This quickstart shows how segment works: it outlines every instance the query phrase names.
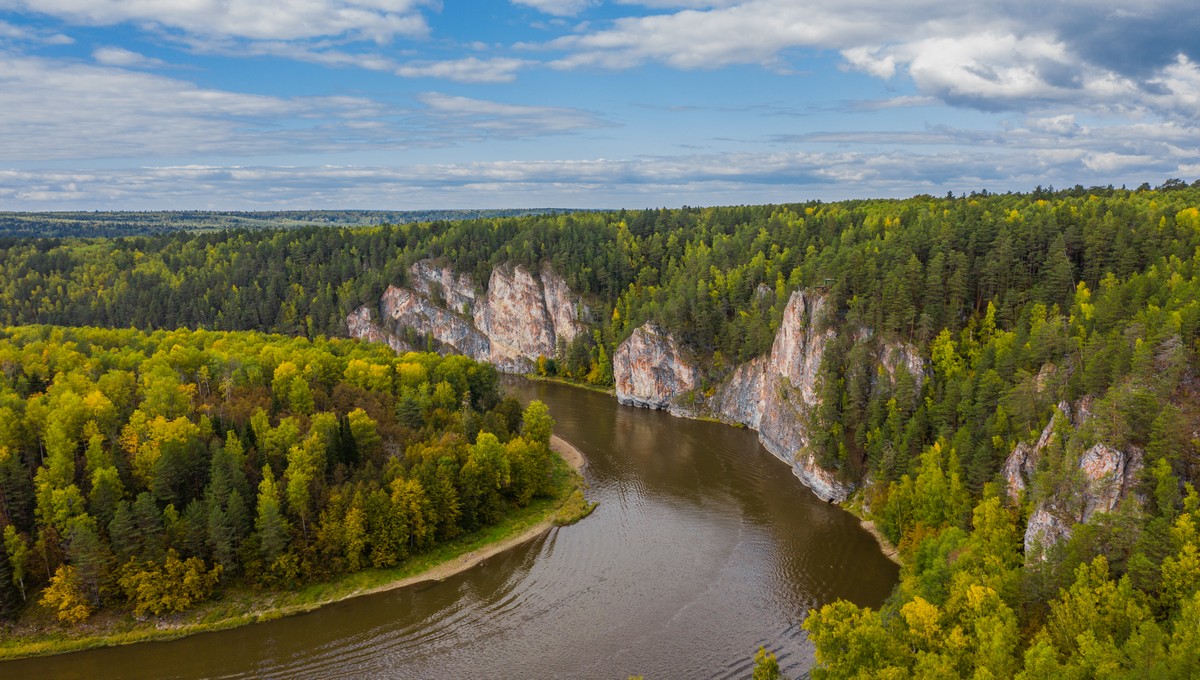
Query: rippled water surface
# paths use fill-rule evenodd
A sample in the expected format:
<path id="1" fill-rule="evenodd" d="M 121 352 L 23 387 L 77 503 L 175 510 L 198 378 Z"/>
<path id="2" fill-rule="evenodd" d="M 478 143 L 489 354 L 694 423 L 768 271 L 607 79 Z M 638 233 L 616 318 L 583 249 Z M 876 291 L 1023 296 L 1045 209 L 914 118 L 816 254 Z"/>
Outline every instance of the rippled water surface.
<path id="1" fill-rule="evenodd" d="M 350 600 L 306 615 L 168 642 L 150 643 L 0 664 L 0 678 L 249 678 L 253 677 L 392 678 L 625 678 L 634 673 L 651 678 L 748 677 L 753 654 L 761 644 L 776 652 L 788 676 L 802 675 L 812 663 L 811 648 L 799 626 L 807 609 L 841 598 L 876 607 L 896 582 L 897 571 L 851 515 L 820 501 L 759 445 L 754 432 L 617 405 L 611 397 L 557 385 L 514 380 L 506 384 L 523 398 L 547 401 L 558 424 L 556 431 L 585 453 L 590 498 L 601 503 L 593 515 L 444 582 Z"/>

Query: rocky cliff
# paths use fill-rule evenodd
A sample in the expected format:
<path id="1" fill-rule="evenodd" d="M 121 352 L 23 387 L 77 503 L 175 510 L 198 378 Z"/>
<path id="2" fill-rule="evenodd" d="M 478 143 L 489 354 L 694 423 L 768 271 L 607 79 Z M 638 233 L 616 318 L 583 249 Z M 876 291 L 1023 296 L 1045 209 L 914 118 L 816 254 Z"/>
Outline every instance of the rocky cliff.
<path id="1" fill-rule="evenodd" d="M 792 467 L 798 478 L 824 500 L 843 501 L 853 490 L 852 486 L 838 480 L 835 474 L 817 465 L 807 450 L 809 438 L 806 426 L 811 409 L 818 404 L 818 377 L 826 346 L 835 334 L 827 326 L 825 297 L 798 290 L 791 296 L 782 316 L 781 324 L 769 354 L 738 367 L 717 390 L 709 406 L 712 412 L 720 418 L 756 429 L 765 448 Z"/>
<path id="2" fill-rule="evenodd" d="M 651 408 L 673 410 L 678 415 L 687 415 L 685 411 L 680 409 L 678 401 L 680 396 L 695 389 L 698 384 L 698 372 L 695 366 L 685 358 L 672 337 L 653 323 L 648 323 L 636 329 L 630 337 L 618 347 L 613 359 L 613 368 L 616 397 L 621 404 Z"/>
<path id="3" fill-rule="evenodd" d="M 792 466 L 794 473 L 822 499 L 841 502 L 854 490 L 852 485 L 839 479 L 837 474 L 820 467 L 807 450 L 809 412 L 818 405 L 820 367 L 829 341 L 836 336 L 830 327 L 825 296 L 809 291 L 796 291 L 788 301 L 770 353 L 735 368 L 706 398 L 693 392 L 698 383 L 698 370 L 686 361 L 669 335 L 650 323 L 641 327 L 619 347 L 613 359 L 618 398 L 627 404 L 667 409 L 678 415 L 704 414 L 755 429 L 765 449 Z M 918 382 L 924 378 L 924 364 L 914 347 L 898 344 L 884 344 L 876 358 L 890 377 L 903 364 Z M 871 342 L 869 333 L 856 341 Z M 680 399 L 686 393 L 688 404 Z"/>
<path id="4" fill-rule="evenodd" d="M 1039 498 L 1029 519 L 1024 540 L 1026 557 L 1033 559 L 1041 558 L 1045 550 L 1070 537 L 1074 524 L 1087 522 L 1097 513 L 1114 512 L 1125 497 L 1131 494 L 1143 465 L 1143 453 L 1135 447 L 1122 451 L 1103 443 L 1095 443 L 1081 454 L 1076 465 L 1074 483 L 1054 493 L 1045 493 Z M 1006 460 L 1002 470 L 1010 496 L 1017 498 L 1021 492 L 1029 490 L 1040 462 L 1065 425 L 1078 429 L 1091 416 L 1089 399 L 1072 405 L 1061 401 L 1054 416 L 1034 444 L 1019 443 Z"/>
<path id="5" fill-rule="evenodd" d="M 410 267 L 411 288 L 390 286 L 377 304 L 361 307 L 346 318 L 350 336 L 387 343 L 398 351 L 410 349 L 407 339 L 410 334 L 432 339 L 439 350 L 451 351 L 492 363 L 505 372 L 526 372 L 532 369 L 538 356 L 553 356 L 559 340 L 568 342 L 584 329 L 576 315 L 581 306 L 564 281 L 546 265 L 536 278 L 522 266 L 501 266 L 492 271 L 486 295 L 481 295 L 473 278 L 423 259 Z"/>

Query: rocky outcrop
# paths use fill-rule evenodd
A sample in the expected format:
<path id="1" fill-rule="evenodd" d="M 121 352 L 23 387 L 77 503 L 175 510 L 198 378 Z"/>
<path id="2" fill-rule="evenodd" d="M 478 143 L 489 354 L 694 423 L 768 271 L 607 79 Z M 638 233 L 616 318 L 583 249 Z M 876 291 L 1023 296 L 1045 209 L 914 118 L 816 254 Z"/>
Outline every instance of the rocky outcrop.
<path id="1" fill-rule="evenodd" d="M 1019 498 L 1021 493 L 1027 489 L 1032 480 L 1038 464 L 1044 452 L 1051 442 L 1055 431 L 1063 418 L 1071 420 L 1072 407 L 1065 401 L 1059 403 L 1056 411 L 1049 422 L 1043 430 L 1036 443 L 1032 444 L 1024 442 L 1019 443 L 1007 458 L 1002 468 L 1002 474 L 1006 482 L 1006 488 L 1010 497 L 1015 500 Z"/>
<path id="2" fill-rule="evenodd" d="M 522 266 L 510 267 L 501 266 L 492 270 L 486 299 L 475 307 L 474 323 L 492 342 L 491 362 L 506 372 L 524 372 L 530 370 L 538 356 L 554 357 L 557 335 L 553 317 L 549 313 L 544 286 Z"/>
<path id="3" fill-rule="evenodd" d="M 456 274 L 448 267 L 435 265 L 432 260 L 422 260 L 413 264 L 409 269 L 413 289 L 450 310 L 470 316 L 475 304 L 477 286 L 472 277 L 465 274 Z"/>
<path id="4" fill-rule="evenodd" d="M 636 329 L 630 337 L 618 347 L 613 359 L 615 390 L 618 401 L 622 404 L 658 409 L 671 409 L 676 406 L 677 397 L 696 388 L 698 384 L 698 372 L 695 366 L 683 356 L 673 338 L 655 324 L 648 323 Z"/>
<path id="5" fill-rule="evenodd" d="M 412 348 L 400 338 L 388 332 L 375 321 L 375 313 L 370 306 L 363 306 L 348 316 L 347 323 L 350 336 L 373 342 L 388 344 L 395 351 L 399 353 L 410 351 Z"/>
<path id="6" fill-rule="evenodd" d="M 809 439 L 806 426 L 810 411 L 818 402 L 818 376 L 826 345 L 835 335 L 826 325 L 825 297 L 804 291 L 794 292 L 783 312 L 781 324 L 769 354 L 738 367 L 718 389 L 709 404 L 710 410 L 720 418 L 756 429 L 764 448 L 791 466 L 796 476 L 824 500 L 843 501 L 854 488 L 839 480 L 835 474 L 817 465 L 807 449 Z"/>
<path id="7" fill-rule="evenodd" d="M 1036 559 L 1044 557 L 1044 551 L 1070 537 L 1075 524 L 1088 522 L 1095 514 L 1115 511 L 1123 500 L 1132 493 L 1143 465 L 1143 453 L 1134 446 L 1124 452 L 1104 443 L 1097 443 L 1088 448 L 1079 458 L 1074 483 L 1066 490 L 1039 499 L 1028 521 L 1024 539 L 1026 558 Z M 1009 495 L 1015 499 L 1030 487 L 1039 462 L 1065 424 L 1078 429 L 1090 416 L 1090 403 L 1084 399 L 1074 405 L 1062 402 L 1035 444 L 1019 443 L 1007 459 L 1002 469 Z"/>
<path id="8" fill-rule="evenodd" d="M 547 263 L 542 266 L 539 279 L 542 285 L 544 303 L 556 336 L 568 342 L 587 330 L 580 318 L 581 312 L 587 311 L 580 300 L 571 291 L 563 278 L 555 273 Z"/>
<path id="9" fill-rule="evenodd" d="M 897 378 L 897 371 L 901 366 L 913 378 L 915 390 L 918 394 L 923 387 L 926 376 L 926 368 L 924 360 L 915 346 L 907 343 L 889 343 L 883 347 L 880 358 L 880 363 L 894 383 Z"/>
<path id="10" fill-rule="evenodd" d="M 434 340 L 438 350 L 456 352 L 496 365 L 501 371 L 515 373 L 531 371 L 539 356 L 554 356 L 558 341 L 568 342 L 585 329 L 577 317 L 581 304 L 562 279 L 545 265 L 537 278 L 522 266 L 501 266 L 492 271 L 486 296 L 481 296 L 473 278 L 423 259 L 410 267 L 411 288 L 389 286 L 377 306 L 363 306 L 346 318 L 350 336 L 386 343 L 399 351 L 409 348 L 406 339 L 411 333 Z"/>
<path id="11" fill-rule="evenodd" d="M 613 356 L 618 398 L 625 404 L 667 409 L 679 415 L 703 414 L 755 429 L 764 448 L 793 467 L 794 474 L 824 500 L 841 502 L 855 489 L 836 474 L 819 466 L 810 452 L 807 426 L 812 410 L 819 404 L 819 375 L 826 348 L 835 335 L 829 323 L 827 301 L 823 295 L 803 290 L 794 292 L 782 314 L 781 323 L 770 352 L 735 368 L 705 400 L 696 399 L 697 371 L 683 359 L 671 338 L 651 323 L 636 330 Z M 916 349 L 906 344 L 883 344 L 875 357 L 893 381 L 901 364 L 912 374 L 919 389 L 925 373 L 924 363 Z M 863 333 L 855 342 L 872 342 L 871 333 Z M 680 396 L 686 394 L 698 403 L 681 403 Z"/>
<path id="12" fill-rule="evenodd" d="M 489 340 L 465 318 L 436 305 L 428 298 L 408 289 L 390 285 L 380 300 L 379 308 L 386 330 L 393 336 L 402 338 L 407 328 L 422 336 L 432 338 L 443 347 L 478 360 L 486 360 L 491 354 Z"/>

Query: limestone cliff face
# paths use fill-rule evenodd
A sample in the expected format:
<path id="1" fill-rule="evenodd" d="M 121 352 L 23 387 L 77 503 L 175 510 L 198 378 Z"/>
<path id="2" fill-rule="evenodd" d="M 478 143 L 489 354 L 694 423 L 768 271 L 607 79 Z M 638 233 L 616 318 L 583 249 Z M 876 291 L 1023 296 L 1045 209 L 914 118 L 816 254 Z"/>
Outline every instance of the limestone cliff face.
<path id="1" fill-rule="evenodd" d="M 448 267 L 435 265 L 431 260 L 422 260 L 413 264 L 410 268 L 412 287 L 423 295 L 434 300 L 441 299 L 449 310 L 469 315 L 474 307 L 476 298 L 476 284 L 471 276 L 464 274 L 456 274 Z"/>
<path id="2" fill-rule="evenodd" d="M 622 404 L 659 409 L 670 409 L 675 406 L 677 397 L 696 388 L 698 384 L 698 372 L 695 366 L 684 358 L 673 338 L 653 323 L 648 323 L 636 329 L 630 337 L 618 347 L 613 359 L 615 390 L 618 401 Z"/>
<path id="3" fill-rule="evenodd" d="M 806 450 L 809 439 L 807 428 L 810 410 L 818 404 L 818 376 L 826 345 L 835 335 L 827 327 L 825 297 L 798 290 L 791 297 L 783 313 L 781 324 L 769 354 L 738 367 L 722 384 L 712 398 L 708 408 L 718 417 L 756 429 L 765 448 L 792 467 L 795 474 L 823 500 L 842 501 L 853 491 L 853 487 L 837 479 L 835 474 L 820 467 Z"/>
<path id="4" fill-rule="evenodd" d="M 578 335 L 586 331 L 586 326 L 579 320 L 580 311 L 586 311 L 579 299 L 571 291 L 563 278 L 555 273 L 547 263 L 542 266 L 539 277 L 542 285 L 545 306 L 556 337 L 569 342 Z"/>
<path id="5" fill-rule="evenodd" d="M 836 336 L 829 323 L 826 297 L 810 291 L 795 291 L 787 303 L 770 353 L 735 368 L 716 388 L 711 396 L 698 405 L 681 403 L 679 397 L 697 386 L 697 371 L 683 359 L 670 337 L 651 323 L 638 329 L 615 353 L 614 364 L 618 399 L 627 404 L 667 409 L 679 415 L 705 414 L 755 429 L 765 449 L 793 467 L 794 473 L 822 499 L 839 502 L 846 499 L 855 487 L 817 464 L 808 450 L 809 438 L 807 427 L 812 410 L 818 405 L 820 368 L 829 342 Z M 919 388 L 925 372 L 924 362 L 915 348 L 902 344 L 883 344 L 875 357 L 891 380 L 902 364 L 915 379 Z M 856 342 L 872 342 L 870 332 L 854 336 Z"/>
<path id="6" fill-rule="evenodd" d="M 375 313 L 370 306 L 363 306 L 348 316 L 347 321 L 350 336 L 373 342 L 388 344 L 395 352 L 406 352 L 412 349 L 409 345 L 400 338 L 388 332 L 375 321 Z"/>
<path id="7" fill-rule="evenodd" d="M 486 299 L 475 308 L 474 323 L 492 342 L 490 361 L 505 372 L 524 372 L 530 370 L 538 356 L 554 356 L 556 337 L 553 321 L 548 311 L 542 285 L 523 267 L 510 268 L 501 266 L 492 270 Z"/>
<path id="8" fill-rule="evenodd" d="M 386 329 L 392 336 L 401 337 L 407 328 L 425 336 L 430 337 L 451 350 L 478 360 L 486 360 L 490 355 L 490 344 L 488 338 L 481 333 L 465 318 L 436 305 L 428 298 L 411 290 L 390 285 L 380 300 L 379 307 Z"/>
<path id="9" fill-rule="evenodd" d="M 439 350 L 451 351 L 492 363 L 504 372 L 525 372 L 532 369 L 538 356 L 553 356 L 558 339 L 569 341 L 585 328 L 576 317 L 580 301 L 547 265 L 536 279 L 524 267 L 501 266 L 492 271 L 486 296 L 481 296 L 473 278 L 427 260 L 416 262 L 410 269 L 412 288 L 389 287 L 377 306 L 364 306 L 346 318 L 350 336 L 387 343 L 399 351 L 410 349 L 404 339 L 410 331 L 435 340 Z"/>
<path id="10" fill-rule="evenodd" d="M 1039 558 L 1045 550 L 1070 537 L 1075 524 L 1088 522 L 1094 514 L 1112 512 L 1132 492 L 1143 464 L 1143 453 L 1134 446 L 1124 452 L 1102 442 L 1090 447 L 1080 456 L 1077 467 L 1077 487 L 1073 490 L 1040 499 L 1029 519 L 1024 540 L 1026 557 Z M 1009 494 L 1015 498 L 1021 491 L 1029 488 L 1038 464 L 1047 448 L 1053 441 L 1064 417 L 1074 427 L 1079 427 L 1091 416 L 1088 399 L 1075 404 L 1059 403 L 1057 411 L 1035 444 L 1020 443 L 1005 461 L 1002 473 L 1005 478 Z"/>

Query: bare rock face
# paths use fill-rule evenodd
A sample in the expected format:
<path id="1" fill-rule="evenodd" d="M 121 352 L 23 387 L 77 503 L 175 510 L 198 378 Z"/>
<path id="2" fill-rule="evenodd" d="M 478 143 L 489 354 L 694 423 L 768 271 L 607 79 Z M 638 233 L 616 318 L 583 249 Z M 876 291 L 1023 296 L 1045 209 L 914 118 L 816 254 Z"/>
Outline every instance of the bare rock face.
<path id="1" fill-rule="evenodd" d="M 487 338 L 477 330 L 463 317 L 434 304 L 427 298 L 405 288 L 389 286 L 380 300 L 379 308 L 386 327 L 393 335 L 399 335 L 406 329 L 411 329 L 422 335 L 430 337 L 455 352 L 480 360 L 486 360 L 490 353 L 490 344 Z"/>
<path id="2" fill-rule="evenodd" d="M 1085 480 L 1084 505 L 1080 521 L 1085 522 L 1096 512 L 1112 512 L 1116 510 L 1121 500 L 1131 492 L 1136 482 L 1137 473 L 1141 470 L 1143 463 L 1142 451 L 1132 447 L 1128 453 L 1120 451 L 1105 444 L 1096 444 L 1090 448 L 1081 456 L 1079 467 Z"/>
<path id="3" fill-rule="evenodd" d="M 491 362 L 507 372 L 522 372 L 531 370 L 538 356 L 553 357 L 559 336 L 569 342 L 582 328 L 574 317 L 575 306 L 564 281 L 546 267 L 542 268 L 545 278 L 539 281 L 522 266 L 510 267 L 501 266 L 492 271 L 486 300 L 475 306 L 474 323 L 492 342 Z"/>
<path id="4" fill-rule="evenodd" d="M 827 341 L 834 336 L 833 330 L 817 331 L 825 321 L 826 300 L 824 296 L 813 295 L 804 291 L 795 291 L 791 297 L 784 311 L 782 320 L 770 353 L 770 371 L 788 380 L 792 388 L 798 391 L 805 405 L 810 406 L 816 403 L 817 387 L 817 378 Z"/>
<path id="5" fill-rule="evenodd" d="M 916 390 L 918 394 L 923 386 L 926 375 L 926 368 L 924 360 L 915 346 L 907 343 L 889 343 L 883 347 L 880 358 L 880 363 L 883 367 L 892 381 L 896 381 L 897 371 L 901 365 L 913 379 Z"/>
<path id="6" fill-rule="evenodd" d="M 373 342 L 388 344 L 397 353 L 410 351 L 412 348 L 400 338 L 388 332 L 374 320 L 375 313 L 370 306 L 362 306 L 348 316 L 347 321 L 350 336 Z"/>
<path id="7" fill-rule="evenodd" d="M 422 260 L 413 264 L 409 270 L 412 277 L 412 287 L 419 293 L 433 300 L 442 299 L 449 310 L 469 315 L 475 304 L 477 287 L 473 278 L 466 274 L 457 275 L 448 267 L 435 265 L 432 260 Z"/>
<path id="8" fill-rule="evenodd" d="M 579 319 L 581 303 L 571 291 L 563 278 L 555 273 L 547 263 L 542 266 L 539 277 L 542 285 L 545 306 L 556 337 L 569 342 L 587 329 Z"/>
<path id="9" fill-rule="evenodd" d="M 806 450 L 809 439 L 805 424 L 810 410 L 818 403 L 819 371 L 827 342 L 834 337 L 833 330 L 822 330 L 825 322 L 825 297 L 798 290 L 790 298 L 770 353 L 738 367 L 715 393 L 709 406 L 714 413 L 723 419 L 757 429 L 764 448 L 791 466 L 795 474 L 821 498 L 830 501 L 843 501 L 853 491 L 853 487 L 838 480 L 835 474 L 820 467 Z"/>
<path id="10" fill-rule="evenodd" d="M 1046 426 L 1035 444 L 1023 442 L 1019 443 L 1005 461 L 1002 471 L 1009 496 L 1015 500 L 1021 492 L 1027 489 L 1043 453 L 1052 440 L 1056 428 L 1061 418 L 1071 419 L 1072 407 L 1064 401 L 1058 404 L 1057 411 Z"/>
<path id="11" fill-rule="evenodd" d="M 1124 452 L 1104 443 L 1097 443 L 1082 453 L 1078 463 L 1078 472 L 1081 485 L 1077 493 L 1061 497 L 1044 498 L 1038 502 L 1028 522 L 1024 540 L 1026 557 L 1033 559 L 1044 558 L 1044 551 L 1070 537 L 1075 524 L 1088 522 L 1096 513 L 1114 512 L 1123 500 L 1132 493 L 1143 465 L 1143 453 L 1134 447 Z M 1003 470 L 1010 496 L 1016 498 L 1021 491 L 1027 489 L 1043 453 L 1056 436 L 1055 432 L 1062 418 L 1067 418 L 1077 428 L 1090 417 L 1090 403 L 1085 399 L 1074 405 L 1060 403 L 1057 411 L 1035 444 L 1020 443 L 1006 460 Z"/>
<path id="12" fill-rule="evenodd" d="M 1028 521 L 1024 542 L 1026 556 L 1045 555 L 1043 551 L 1069 538 L 1071 531 L 1071 524 L 1063 520 L 1060 513 L 1052 512 L 1050 508 L 1039 505 L 1031 515 Z"/>
<path id="13" fill-rule="evenodd" d="M 390 286 L 378 304 L 379 322 L 374 321 L 375 311 L 370 305 L 358 309 L 346 319 L 350 336 L 387 343 L 399 351 L 410 349 L 403 339 L 409 329 L 437 341 L 439 349 L 464 354 L 478 360 L 491 362 L 504 372 L 525 372 L 531 370 L 538 356 L 553 356 L 559 339 L 569 341 L 585 329 L 576 316 L 581 305 L 564 281 L 547 266 L 542 267 L 540 278 L 535 278 L 523 267 L 501 266 L 492 271 L 487 296 L 480 296 L 474 278 L 423 259 L 410 267 L 412 289 Z"/>
<path id="14" fill-rule="evenodd" d="M 614 376 L 617 400 L 622 404 L 658 409 L 670 409 L 676 397 L 695 388 L 698 383 L 698 370 L 684 358 L 672 337 L 653 323 L 648 323 L 635 330 L 631 336 L 619 346 L 614 356 Z"/>

